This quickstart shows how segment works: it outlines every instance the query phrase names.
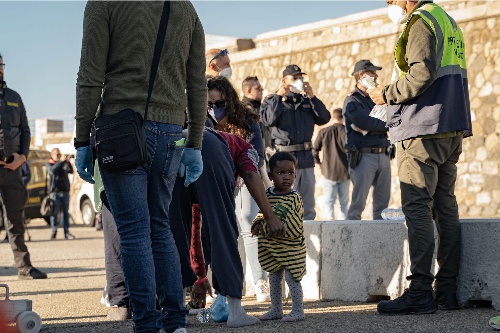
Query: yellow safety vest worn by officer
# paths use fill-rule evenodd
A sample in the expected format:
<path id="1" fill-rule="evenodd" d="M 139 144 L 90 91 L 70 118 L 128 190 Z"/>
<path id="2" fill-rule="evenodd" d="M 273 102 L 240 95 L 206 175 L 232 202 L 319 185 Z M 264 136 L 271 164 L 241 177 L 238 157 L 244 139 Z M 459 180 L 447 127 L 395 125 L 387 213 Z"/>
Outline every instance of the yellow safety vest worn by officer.
<path id="1" fill-rule="evenodd" d="M 408 21 L 397 43 L 395 51 L 396 73 L 399 79 L 403 78 L 410 68 L 405 58 L 408 39 L 411 27 L 420 18 L 424 21 L 433 33 L 436 39 L 437 67 L 437 78 L 422 94 L 399 105 L 389 105 L 387 112 L 388 116 L 387 125 L 390 129 L 391 142 L 395 142 L 410 138 L 456 131 L 462 131 L 467 135 L 472 135 L 471 121 L 464 39 L 460 28 L 454 20 L 440 7 L 433 3 L 427 3 L 413 12 Z"/>

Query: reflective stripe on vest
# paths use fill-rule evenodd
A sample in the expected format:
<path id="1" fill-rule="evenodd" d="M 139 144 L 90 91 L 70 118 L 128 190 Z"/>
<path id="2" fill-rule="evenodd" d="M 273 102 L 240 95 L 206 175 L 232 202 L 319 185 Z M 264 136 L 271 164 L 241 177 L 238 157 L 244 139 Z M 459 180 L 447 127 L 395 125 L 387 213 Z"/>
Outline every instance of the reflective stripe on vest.
<path id="1" fill-rule="evenodd" d="M 438 64 L 437 65 L 438 78 L 448 75 L 455 74 L 461 74 L 462 78 L 467 78 L 467 74 L 465 56 L 464 39 L 461 30 L 454 20 L 441 8 L 433 3 L 428 3 L 415 11 L 411 16 L 396 45 L 395 54 L 397 77 L 402 78 L 410 68 L 405 59 L 406 46 L 410 29 L 419 17 L 424 20 L 436 37 L 436 48 Z"/>

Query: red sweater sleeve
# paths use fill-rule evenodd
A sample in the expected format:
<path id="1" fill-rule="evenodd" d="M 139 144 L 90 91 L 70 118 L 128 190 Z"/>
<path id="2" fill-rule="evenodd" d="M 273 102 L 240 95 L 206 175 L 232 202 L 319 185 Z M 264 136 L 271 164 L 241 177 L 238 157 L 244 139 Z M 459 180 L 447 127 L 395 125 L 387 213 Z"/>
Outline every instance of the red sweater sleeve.
<path id="1" fill-rule="evenodd" d="M 252 171 L 257 173 L 258 157 L 257 151 L 253 148 L 251 144 L 239 137 L 235 135 L 229 133 L 218 131 L 219 134 L 225 139 L 228 144 L 235 167 L 238 175 L 240 175 L 246 171 Z"/>
<path id="2" fill-rule="evenodd" d="M 206 276 L 206 269 L 203 254 L 201 240 L 201 219 L 200 204 L 192 204 L 192 227 L 191 234 L 190 251 L 190 256 L 191 266 L 194 272 L 198 277 L 202 276 L 202 277 Z"/>

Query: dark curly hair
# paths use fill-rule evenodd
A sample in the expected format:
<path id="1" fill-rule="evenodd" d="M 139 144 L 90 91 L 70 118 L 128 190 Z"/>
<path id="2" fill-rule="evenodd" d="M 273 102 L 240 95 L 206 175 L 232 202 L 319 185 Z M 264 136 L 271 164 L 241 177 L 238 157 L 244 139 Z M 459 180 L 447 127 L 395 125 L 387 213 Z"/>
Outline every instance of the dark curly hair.
<path id="1" fill-rule="evenodd" d="M 276 152 L 269 160 L 269 170 L 272 172 L 278 162 L 283 161 L 291 161 L 294 165 L 295 167 L 297 164 L 297 160 L 294 155 L 290 154 L 292 153 L 281 151 L 283 152 Z"/>
<path id="2" fill-rule="evenodd" d="M 228 79 L 222 76 L 208 78 L 207 84 L 208 90 L 216 90 L 220 92 L 222 98 L 225 102 L 225 107 L 227 112 L 228 120 L 227 124 L 223 130 L 224 131 L 238 136 L 246 140 L 248 140 L 252 134 L 251 125 L 253 121 L 258 122 L 260 116 L 255 114 L 240 101 L 238 94 Z"/>

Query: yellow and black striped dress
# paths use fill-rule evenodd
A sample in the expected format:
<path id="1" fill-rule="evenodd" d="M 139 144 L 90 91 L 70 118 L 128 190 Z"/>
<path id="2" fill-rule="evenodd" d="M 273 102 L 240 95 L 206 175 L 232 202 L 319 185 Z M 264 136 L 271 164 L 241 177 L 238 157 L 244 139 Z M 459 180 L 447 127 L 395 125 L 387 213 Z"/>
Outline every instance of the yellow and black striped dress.
<path id="1" fill-rule="evenodd" d="M 258 248 L 258 256 L 260 264 L 265 271 L 272 272 L 276 272 L 286 267 L 289 270 L 296 281 L 300 281 L 306 272 L 306 249 L 303 228 L 303 203 L 299 193 L 295 190 L 287 194 L 281 195 L 273 193 L 272 188 L 269 188 L 266 192 L 269 201 L 275 214 L 282 220 L 285 226 L 286 232 L 285 236 L 271 238 L 267 236 L 267 226 L 263 222 L 263 235 L 259 235 Z M 263 220 L 263 215 L 260 211 L 253 223 L 257 223 Z"/>

